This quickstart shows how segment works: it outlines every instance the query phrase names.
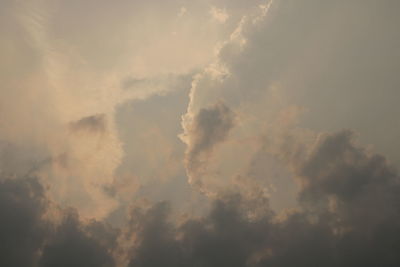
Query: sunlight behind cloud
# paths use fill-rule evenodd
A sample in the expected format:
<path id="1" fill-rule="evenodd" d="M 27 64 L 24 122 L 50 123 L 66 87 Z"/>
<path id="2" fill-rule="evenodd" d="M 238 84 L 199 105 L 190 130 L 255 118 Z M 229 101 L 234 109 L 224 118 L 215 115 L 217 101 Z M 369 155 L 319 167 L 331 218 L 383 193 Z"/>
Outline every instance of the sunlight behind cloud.
<path id="1" fill-rule="evenodd" d="M 113 2 L 108 0 L 39 0 L 25 1 L 3 0 L 0 6 L 0 266 L 15 267 L 77 266 L 162 267 L 199 266 L 205 267 L 326 266 L 399 266 L 400 197 L 400 155 L 397 148 L 400 125 L 397 119 L 399 92 L 400 1 L 369 1 L 269 0 L 125 0 Z"/>

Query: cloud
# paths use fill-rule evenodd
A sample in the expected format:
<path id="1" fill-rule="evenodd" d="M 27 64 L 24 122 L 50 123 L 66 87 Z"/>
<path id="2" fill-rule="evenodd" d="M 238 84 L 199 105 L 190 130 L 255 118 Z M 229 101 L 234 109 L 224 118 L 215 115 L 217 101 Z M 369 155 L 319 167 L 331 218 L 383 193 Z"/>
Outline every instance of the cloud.
<path id="1" fill-rule="evenodd" d="M 191 11 L 177 21 L 176 14 L 182 4 L 179 0 L 161 6 L 156 2 L 143 3 L 139 1 L 124 2 L 115 5 L 105 1 L 90 1 L 84 4 L 77 1 L 64 1 L 19 3 L 6 1 L 1 3 L 1 26 L 2 31 L 0 53 L 5 59 L 0 65 L 2 84 L 0 91 L 0 141 L 30 152 L 37 161 L 51 161 L 34 172 L 50 184 L 54 200 L 66 205 L 70 204 L 80 209 L 81 216 L 101 218 L 110 213 L 118 204 L 115 200 L 104 195 L 101 188 L 110 184 L 124 154 L 114 118 L 116 109 L 123 103 L 173 91 L 177 84 L 195 69 L 202 67 L 213 57 L 212 48 L 220 38 L 219 32 L 214 23 L 208 23 L 204 29 L 195 33 L 192 28 L 203 28 L 194 25 L 204 25 L 201 13 L 206 13 L 208 6 L 199 2 L 195 13 L 190 4 L 186 9 Z M 179 33 L 173 39 L 169 33 L 173 31 Z"/>
<path id="2" fill-rule="evenodd" d="M 249 170 L 254 153 L 257 153 L 256 141 L 265 131 L 266 126 L 279 111 L 287 107 L 274 95 L 279 87 L 269 71 L 263 67 L 268 63 L 259 58 L 261 54 L 269 53 L 262 44 L 257 43 L 258 34 L 263 35 L 262 31 L 268 29 L 267 24 L 270 20 L 267 13 L 275 11 L 275 5 L 269 0 L 265 5 L 256 4 L 238 19 L 228 38 L 217 48 L 215 60 L 194 77 L 192 84 L 187 112 L 182 118 L 183 140 L 187 146 L 186 153 L 186 166 L 189 179 L 193 185 L 199 183 L 201 190 L 211 195 L 215 195 L 217 191 L 224 191 L 224 187 L 241 184 L 238 188 L 244 185 L 251 187 L 258 183 L 248 177 Z M 196 140 L 190 136 L 196 136 L 196 130 L 192 130 L 195 116 L 205 109 L 209 109 L 210 103 L 221 102 L 231 110 L 235 117 L 235 127 L 230 128 L 225 145 L 213 146 L 212 157 L 203 158 L 195 156 L 201 151 L 202 145 L 196 144 Z M 265 193 L 268 189 L 264 187 L 266 183 L 260 182 L 259 185 Z"/>
<path id="3" fill-rule="evenodd" d="M 182 135 L 182 139 L 188 146 L 185 159 L 188 171 L 190 182 L 197 185 L 201 185 L 201 177 L 204 166 L 203 160 L 205 162 L 212 152 L 213 148 L 219 143 L 223 142 L 227 137 L 230 131 L 234 127 L 235 119 L 235 114 L 224 103 L 220 102 L 210 107 L 201 109 L 193 118 L 190 124 L 185 126 L 185 135 Z"/>
<path id="4" fill-rule="evenodd" d="M 183 16 L 187 13 L 187 9 L 183 6 L 179 9 L 178 17 L 182 17 Z"/>
<path id="5" fill-rule="evenodd" d="M 117 260 L 123 266 L 236 266 L 240 267 L 277 266 L 369 266 L 397 266 L 400 262 L 397 251 L 400 240 L 397 234 L 400 229 L 400 175 L 387 162 L 383 156 L 371 152 L 357 145 L 348 130 L 335 133 L 323 134 L 308 148 L 304 159 L 290 158 L 298 161 L 295 172 L 303 182 L 299 194 L 300 205 L 297 209 L 279 214 L 275 213 L 266 202 L 255 204 L 237 192 L 220 193 L 212 202 L 211 209 L 204 215 L 195 217 L 187 216 L 180 219 L 173 217 L 169 205 L 164 202 L 147 207 L 139 206 L 132 210 L 130 220 L 118 230 L 98 221 L 82 222 L 74 210 L 56 209 L 48 200 L 46 191 L 35 178 L 3 178 L 0 184 L 0 208 L 2 213 L 0 230 L 4 252 L 0 257 L 0 262 L 8 266 L 35 266 L 35 261 L 41 266 L 67 266 L 71 264 L 78 266 L 117 266 Z M 121 263 L 121 258 L 127 258 L 127 263 Z M 262 210 L 258 209 L 258 205 L 264 206 Z"/>
<path id="6" fill-rule="evenodd" d="M 39 266 L 83 266 L 116 266 L 112 254 L 112 249 L 115 242 L 118 232 L 113 231 L 98 222 L 93 222 L 93 225 L 83 226 L 79 220 L 76 211 L 67 211 L 61 224 L 57 226 L 55 232 L 50 235 L 46 244 L 42 249 L 42 254 L 39 260 Z M 104 236 L 108 237 L 106 239 L 102 238 Z"/>
<path id="7" fill-rule="evenodd" d="M 156 205 L 142 215 L 137 228 L 138 232 L 138 247 L 135 249 L 129 266 L 214 266 L 245 266 L 247 258 L 251 252 L 251 247 L 256 247 L 262 243 L 263 238 L 257 234 L 257 229 L 262 229 L 262 224 L 247 224 L 237 206 L 240 202 L 236 195 L 232 197 L 215 202 L 211 211 L 208 216 L 199 220 L 189 220 L 179 227 L 176 227 L 168 218 L 168 207 L 164 202 Z"/>
<path id="8" fill-rule="evenodd" d="M 176 209 L 190 206 L 188 199 L 194 195 L 188 184 L 183 161 L 185 146 L 177 136 L 181 131 L 181 115 L 185 112 L 188 101 L 188 93 L 192 77 L 188 77 L 175 85 L 174 91 L 161 95 L 154 96 L 144 100 L 138 100 L 126 103 L 118 108 L 116 115 L 117 124 L 123 126 L 119 128 L 118 132 L 125 151 L 124 157 L 115 175 L 112 187 L 116 190 L 116 198 L 123 198 L 120 202 L 128 206 L 133 199 L 145 197 L 152 201 L 159 201 L 168 199 Z"/>
<path id="9" fill-rule="evenodd" d="M 2 215 L 0 219 L 0 235 L 1 237 L 0 248 L 2 252 L 0 258 L 0 265 L 5 266 L 33 266 L 33 264 L 39 256 L 40 248 L 45 239 L 45 234 L 48 228 L 48 224 L 41 219 L 47 207 L 47 204 L 43 189 L 36 179 L 32 178 L 27 178 L 24 180 L 13 180 L 2 177 L 0 181 L 0 211 Z"/>
<path id="10" fill-rule="evenodd" d="M 225 23 L 229 17 L 229 15 L 226 10 L 227 9 L 223 9 L 217 8 L 213 6 L 210 10 L 210 13 L 213 18 L 221 23 Z"/>
<path id="11" fill-rule="evenodd" d="M 76 132 L 85 131 L 91 133 L 100 133 L 105 131 L 106 129 L 106 119 L 104 114 L 98 114 L 96 115 L 89 116 L 81 119 L 70 124 L 72 131 Z"/>
<path id="12" fill-rule="evenodd" d="M 394 103 L 398 82 L 393 53 L 397 38 L 396 2 L 379 5 L 368 0 L 361 6 L 345 3 L 315 1 L 231 1 L 225 0 L 185 3 L 186 13 L 177 19 L 182 2 L 155 2 L 128 1 L 118 4 L 107 1 L 72 1 L 17 3 L 7 1 L 0 3 L 0 28 L 5 30 L 0 43 L 0 55 L 6 59 L 0 67 L 3 84 L 0 94 L 0 266 L 192 266 L 217 267 L 306 266 L 400 266 L 400 175 L 385 157 L 358 144 L 351 130 L 328 133 L 305 129 L 298 118 L 304 109 L 297 106 L 314 101 L 311 113 L 330 123 L 337 110 L 351 117 L 367 91 L 371 96 L 388 95 Z M 187 87 L 188 73 L 205 66 L 192 80 L 186 113 L 182 118 L 184 148 L 176 143 L 180 116 L 188 99 L 182 93 L 180 100 L 163 95 L 179 86 Z M 282 181 L 280 193 L 285 200 L 289 191 L 298 199 L 296 205 L 279 213 L 270 206 L 271 178 Z M 184 203 L 186 213 L 181 218 L 166 202 L 144 205 L 138 201 L 137 191 L 148 198 L 170 198 Z M 190 183 L 205 194 L 202 204 L 189 206 L 194 195 L 181 182 L 185 179 L 181 164 L 185 164 Z M 226 6 L 230 19 L 223 18 L 222 10 L 214 10 L 225 23 L 205 22 L 210 6 Z M 132 100 L 133 111 L 116 120 L 115 111 L 128 100 Z M 120 200 L 137 207 L 127 219 L 122 209 L 115 210 Z M 114 228 L 106 221 L 116 221 L 114 210 L 122 218 Z M 321 112 L 326 103 L 336 106 L 333 112 Z M 292 177 L 298 186 L 290 191 L 286 184 Z M 344 99 L 352 99 L 350 109 L 341 109 Z M 128 147 L 123 167 L 127 173 L 117 171 Z M 145 181 L 153 191 L 144 189 L 136 181 Z M 216 42 L 221 42 L 213 55 L 212 50 Z M 164 183 L 169 178 L 175 182 Z"/>
<path id="13" fill-rule="evenodd" d="M 387 163 L 382 156 L 368 152 L 354 143 L 348 130 L 324 136 L 316 143 L 310 156 L 301 164 L 300 173 L 307 182 L 299 193 L 302 206 L 282 217 L 268 209 L 260 216 L 255 218 L 248 215 L 256 207 L 237 194 L 220 195 L 207 215 L 201 218 L 191 218 L 181 223 L 174 223 L 169 217 L 169 207 L 164 203 L 157 205 L 138 217 L 136 230 L 138 244 L 132 255 L 131 266 L 197 266 L 311 266 L 374 266 L 378 265 L 395 266 L 400 263 L 400 258 L 396 252 L 400 241 L 396 233 L 400 228 L 400 207 L 399 203 L 400 177 Z"/>
<path id="14" fill-rule="evenodd" d="M 300 200 L 308 205 L 324 205 L 332 209 L 344 224 L 353 224 L 352 229 L 359 231 L 378 228 L 392 220 L 398 220 L 400 208 L 399 202 L 400 182 L 398 173 L 387 161 L 383 156 L 372 153 L 358 146 L 354 143 L 352 131 L 343 131 L 338 133 L 321 136 L 307 160 L 299 168 L 298 173 L 303 182 L 304 188 L 300 195 Z"/>
<path id="15" fill-rule="evenodd" d="M 0 202 L 1 220 L 0 234 L 1 238 L 0 247 L 2 252 L 0 258 L 0 265 L 5 266 L 72 266 L 114 266 L 111 254 L 111 249 L 115 242 L 116 232 L 102 223 L 94 221 L 87 224 L 81 222 L 75 210 L 71 209 L 59 209 L 48 199 L 46 191 L 35 177 L 2 177 L 0 184 Z"/>

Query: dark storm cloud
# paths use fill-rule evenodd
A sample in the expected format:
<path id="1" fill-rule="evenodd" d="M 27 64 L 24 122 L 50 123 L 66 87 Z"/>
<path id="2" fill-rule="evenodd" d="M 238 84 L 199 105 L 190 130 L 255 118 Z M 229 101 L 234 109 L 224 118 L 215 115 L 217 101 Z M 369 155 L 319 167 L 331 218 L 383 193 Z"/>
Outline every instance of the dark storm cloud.
<path id="1" fill-rule="evenodd" d="M 106 130 L 107 124 L 106 118 L 104 114 L 95 114 L 97 115 L 88 116 L 80 119 L 70 124 L 72 131 L 76 132 L 83 131 L 91 133 L 100 133 L 105 131 Z"/>
<path id="2" fill-rule="evenodd" d="M 272 266 L 331 266 L 334 238 L 327 224 L 321 223 L 310 224 L 305 214 L 294 214 L 281 223 L 274 222 L 271 212 L 257 219 L 249 219 L 247 209 L 253 207 L 245 207 L 239 195 L 230 195 L 216 200 L 209 214 L 205 218 L 189 220 L 178 228 L 168 221 L 167 210 L 165 204 L 160 204 L 154 207 L 145 216 L 145 224 L 139 228 L 139 235 L 140 244 L 133 255 L 129 266 L 194 266 L 217 267 Z"/>
<path id="3" fill-rule="evenodd" d="M 169 221 L 169 207 L 164 203 L 157 204 L 146 213 L 139 216 L 140 223 L 135 227 L 139 240 L 139 246 L 135 249 L 129 266 L 221 266 L 244 266 L 249 257 L 254 249 L 262 246 L 268 233 L 268 220 L 257 222 L 250 222 L 244 217 L 239 209 L 240 200 L 240 196 L 233 195 L 215 202 L 211 211 L 208 216 L 198 220 L 190 220 L 178 227 Z"/>
<path id="4" fill-rule="evenodd" d="M 135 244 L 129 248 L 128 266 L 142 267 L 173 266 L 235 267 L 344 266 L 400 266 L 400 236 L 400 184 L 399 175 L 382 156 L 370 152 L 355 144 L 352 134 L 349 130 L 321 136 L 307 157 L 297 164 L 296 172 L 303 183 L 299 193 L 300 209 L 278 216 L 268 207 L 268 203 L 258 204 L 267 206 L 259 216 L 253 216 L 255 210 L 260 211 L 255 205 L 236 193 L 221 194 L 213 203 L 210 212 L 203 217 L 189 218 L 180 222 L 173 218 L 168 203 L 159 203 L 148 209 L 140 208 L 134 209 L 130 221 L 126 226 L 124 238 L 133 239 Z M 61 223 L 56 225 L 43 218 L 50 206 L 43 188 L 35 178 L 8 179 L 4 178 L 0 184 L 0 228 L 2 252 L 0 262 L 2 266 L 116 266 L 113 252 L 119 249 L 117 239 L 122 236 L 120 231 L 111 228 L 103 223 L 94 221 L 83 225 L 75 211 L 71 210 L 62 211 Z"/>
<path id="5" fill-rule="evenodd" d="M 41 218 L 47 205 L 43 189 L 36 179 L 30 178 L 23 180 L 14 180 L 8 179 L 0 180 L 0 252 L 0 266 L 32 266 L 38 256 L 39 251 L 45 236 L 47 225 Z"/>
<path id="6" fill-rule="evenodd" d="M 248 216 L 255 207 L 249 205 L 238 195 L 221 196 L 214 204 L 209 214 L 199 219 L 191 219 L 177 226 L 168 219 L 168 207 L 165 203 L 157 205 L 141 216 L 137 216 L 135 229 L 139 242 L 132 255 L 130 266 L 219 266 L 283 266 L 398 266 L 400 262 L 399 250 L 400 246 L 400 183 L 398 173 L 393 170 L 382 156 L 370 153 L 354 144 L 351 132 L 344 131 L 323 136 L 315 147 L 309 158 L 300 164 L 298 171 L 305 183 L 299 195 L 301 208 L 278 220 L 270 209 L 262 216 L 255 218 Z"/>
<path id="7" fill-rule="evenodd" d="M 395 169 L 391 167 L 383 156 L 370 153 L 354 144 L 352 133 L 348 131 L 345 131 L 324 136 L 309 158 L 303 165 L 299 171 L 301 177 L 305 182 L 304 188 L 300 195 L 300 199 L 305 205 L 326 209 L 331 205 L 332 212 L 339 219 L 345 228 L 349 227 L 357 231 L 374 231 L 386 224 L 393 224 L 399 227 L 400 215 L 400 183 L 399 176 Z"/>
<path id="8" fill-rule="evenodd" d="M 62 217 L 61 224 L 57 225 L 48 218 L 51 207 L 50 202 L 46 197 L 45 190 L 36 178 L 24 177 L 11 179 L 6 177 L 0 180 L 0 266 L 16 267 L 35 266 L 114 266 L 114 262 L 111 256 L 111 247 L 115 247 L 116 231 L 99 222 L 92 222 L 88 224 L 82 224 L 79 220 L 78 216 L 73 210 L 65 211 L 59 211 Z"/>
<path id="9" fill-rule="evenodd" d="M 77 215 L 74 211 L 65 213 L 65 217 L 61 225 L 57 227 L 56 232 L 48 239 L 50 239 L 43 249 L 43 254 L 38 265 L 43 267 L 52 266 L 58 266 L 62 267 L 73 266 L 92 266 L 94 267 L 99 266 L 103 267 L 110 266 L 116 266 L 107 246 L 111 243 L 114 243 L 116 235 L 114 237 L 113 233 L 106 234 L 107 238 L 103 239 L 103 232 L 108 229 L 97 229 L 101 231 L 94 232 L 95 236 L 90 236 L 90 233 L 81 224 Z"/>

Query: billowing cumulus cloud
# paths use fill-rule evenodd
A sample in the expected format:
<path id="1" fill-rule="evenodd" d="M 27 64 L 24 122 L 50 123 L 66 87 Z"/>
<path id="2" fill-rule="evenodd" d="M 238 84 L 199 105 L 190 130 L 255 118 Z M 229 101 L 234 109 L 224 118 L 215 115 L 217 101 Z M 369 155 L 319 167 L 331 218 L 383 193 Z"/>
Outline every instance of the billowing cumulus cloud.
<path id="1" fill-rule="evenodd" d="M 39 266 L 116 266 L 112 255 L 112 250 L 115 243 L 116 233 L 102 225 L 97 222 L 87 225 L 82 225 L 74 211 L 70 211 L 65 214 L 62 223 L 56 227 L 55 232 L 50 235 L 47 242 L 42 249 L 42 254 L 39 260 Z"/>
<path id="2" fill-rule="evenodd" d="M 4 59 L 0 65 L 2 84 L 1 94 L 0 137 L 2 143 L 17 147 L 37 163 L 35 168 L 26 167 L 27 171 L 35 170 L 35 174 L 51 185 L 50 190 L 56 201 L 79 208 L 82 216 L 100 218 L 106 216 L 119 205 L 116 200 L 108 197 L 102 189 L 114 181 L 114 175 L 123 158 L 124 153 L 114 118 L 116 110 L 123 103 L 175 91 L 175 86 L 190 73 L 206 64 L 213 56 L 212 49 L 220 38 L 218 30 L 211 21 L 203 30 L 194 34 L 189 28 L 202 23 L 201 19 L 176 18 L 182 3 L 171 3 L 162 7 L 154 3 L 143 4 L 139 1 L 124 2 L 114 6 L 107 1 L 94 1 L 82 4 L 78 1 L 64 2 L 33 1 L 29 3 L 18 3 L 14 1 L 1 2 L 2 31 L 0 53 Z M 198 10 L 188 6 L 191 11 L 191 17 L 199 18 Z M 169 52 L 172 48 L 180 50 L 181 59 Z M 159 29 L 158 25 L 163 25 L 163 29 Z"/>
<path id="3" fill-rule="evenodd" d="M 322 137 L 316 144 L 310 156 L 301 165 L 300 172 L 302 179 L 308 180 L 298 195 L 302 203 L 299 209 L 279 216 L 269 209 L 255 219 L 249 216 L 254 206 L 250 206 L 238 195 L 224 195 L 215 201 L 209 214 L 201 219 L 190 219 L 176 226 L 168 217 L 168 207 L 165 203 L 154 206 L 143 215 L 137 217 L 141 223 L 137 226 L 139 246 L 134 250 L 131 266 L 292 266 L 377 266 L 396 266 L 400 261 L 397 251 L 400 240 L 396 234 L 400 226 L 399 221 L 400 209 L 398 197 L 400 188 L 399 174 L 393 170 L 382 156 L 369 153 L 354 144 L 348 132 L 340 132 Z"/>
<path id="4" fill-rule="evenodd" d="M 0 194 L 1 226 L 0 230 L 2 255 L 0 257 L 0 265 L 6 266 L 114 266 L 114 261 L 112 257 L 112 249 L 118 232 L 99 222 L 81 223 L 75 210 L 66 210 L 57 208 L 47 197 L 47 193 L 36 177 L 2 177 L 0 184 Z"/>
<path id="5" fill-rule="evenodd" d="M 32 178 L 28 178 L 23 181 L 4 179 L 3 176 L 0 185 L 0 194 L 1 226 L 0 230 L 2 255 L 0 259 L 1 266 L 32 266 L 39 254 L 40 247 L 44 241 L 45 232 L 49 226 L 41 220 L 47 206 L 46 199 L 44 196 L 44 191 L 38 181 Z"/>
<path id="6" fill-rule="evenodd" d="M 383 156 L 374 154 L 354 145 L 351 132 L 344 131 L 321 137 L 309 157 L 303 164 L 299 170 L 299 174 L 304 184 L 304 188 L 300 195 L 300 200 L 309 205 L 313 203 L 329 208 L 338 215 L 344 225 L 349 224 L 353 231 L 367 231 L 379 228 L 391 221 L 396 221 L 399 215 L 398 195 L 400 187 L 398 173 L 387 161 Z"/>
<path id="7" fill-rule="evenodd" d="M 251 214 L 258 207 L 235 193 L 222 194 L 214 201 L 209 212 L 200 218 L 173 219 L 168 204 L 162 203 L 147 208 L 139 207 L 132 211 L 130 220 L 121 232 L 99 222 L 82 223 L 74 211 L 57 211 L 58 216 L 52 219 L 51 207 L 44 188 L 34 178 L 5 179 L 0 185 L 2 217 L 2 240 L 9 240 L 3 248 L 6 252 L 0 258 L 1 262 L 10 266 L 35 266 L 35 261 L 41 266 L 115 266 L 117 252 L 122 249 L 126 252 L 128 266 L 290 266 L 322 265 L 327 266 L 397 266 L 400 261 L 397 251 L 400 240 L 398 238 L 400 208 L 399 204 L 400 176 L 386 161 L 384 157 L 367 151 L 354 143 L 350 132 L 344 131 L 322 136 L 310 147 L 309 156 L 299 163 L 298 176 L 305 181 L 299 193 L 300 207 L 285 214 L 277 214 L 269 208 L 266 202 L 263 212 L 255 217 Z M 127 248 L 118 241 L 119 234 L 122 239 L 132 239 Z"/>

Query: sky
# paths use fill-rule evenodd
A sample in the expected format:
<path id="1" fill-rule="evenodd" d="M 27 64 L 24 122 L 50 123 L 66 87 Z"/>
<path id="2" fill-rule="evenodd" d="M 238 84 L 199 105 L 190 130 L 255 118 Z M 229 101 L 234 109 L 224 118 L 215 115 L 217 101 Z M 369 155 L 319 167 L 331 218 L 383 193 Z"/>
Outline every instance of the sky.
<path id="1" fill-rule="evenodd" d="M 400 33 L 399 0 L 352 0 L 346 1 L 292 0 L 95 0 L 0 0 L 0 266 L 21 267 L 73 266 L 132 267 L 283 267 L 296 266 L 387 267 L 400 265 L 400 154 L 399 149 L 400 115 Z"/>

